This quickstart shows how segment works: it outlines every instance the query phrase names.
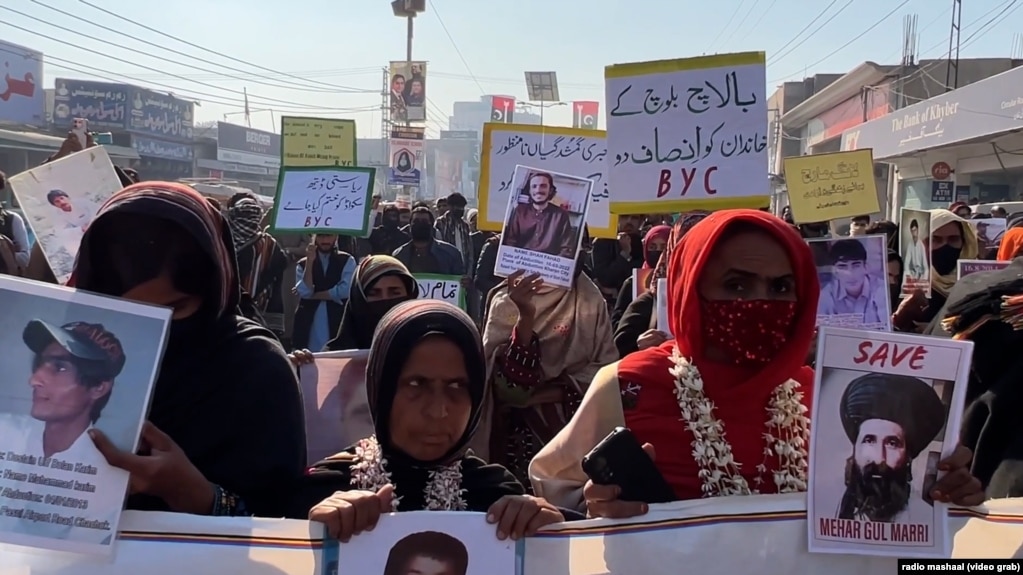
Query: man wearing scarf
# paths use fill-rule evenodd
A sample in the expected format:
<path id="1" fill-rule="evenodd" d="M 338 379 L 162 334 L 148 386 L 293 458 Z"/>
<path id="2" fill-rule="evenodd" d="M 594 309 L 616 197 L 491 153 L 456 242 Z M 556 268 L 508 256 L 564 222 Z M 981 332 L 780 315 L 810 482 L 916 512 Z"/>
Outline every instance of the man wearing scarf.
<path id="1" fill-rule="evenodd" d="M 456 192 L 449 195 L 446 199 L 446 211 L 436 219 L 434 226 L 440 240 L 455 246 L 462 258 L 464 272 L 463 285 L 467 291 L 466 298 L 469 307 L 468 312 L 472 317 L 478 319 L 480 315 L 479 297 L 471 282 L 472 271 L 475 263 L 473 244 L 471 236 L 472 231 L 465 217 L 467 202 L 462 194 Z"/>
<path id="2" fill-rule="evenodd" d="M 394 205 L 389 205 L 382 210 L 381 224 L 373 229 L 369 238 L 372 255 L 389 255 L 406 243 L 410 241 L 412 237 L 400 228 L 400 209 Z"/>
<path id="3" fill-rule="evenodd" d="M 338 236 L 329 234 L 316 234 L 306 250 L 306 257 L 298 262 L 296 270 L 296 284 L 293 290 L 301 299 L 295 314 L 292 338 L 293 348 L 322 351 L 327 343 L 337 332 L 343 316 L 344 305 L 348 299 L 356 266 L 354 257 L 337 249 Z"/>
<path id="4" fill-rule="evenodd" d="M 234 202 L 228 210 L 227 219 L 231 232 L 237 258 L 242 290 L 250 295 L 256 308 L 269 328 L 280 336 L 284 331 L 283 302 L 281 292 L 281 283 L 289 260 L 274 238 L 261 230 L 265 212 L 256 199 L 245 197 Z"/>

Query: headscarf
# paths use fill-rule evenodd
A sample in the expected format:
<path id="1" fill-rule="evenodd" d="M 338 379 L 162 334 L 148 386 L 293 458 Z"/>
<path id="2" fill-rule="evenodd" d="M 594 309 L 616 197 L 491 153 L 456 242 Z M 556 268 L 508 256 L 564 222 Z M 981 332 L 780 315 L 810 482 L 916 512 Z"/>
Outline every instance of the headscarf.
<path id="1" fill-rule="evenodd" d="M 354 349 L 369 349 L 376 329 L 382 317 L 395 306 L 402 302 L 418 298 L 419 292 L 418 283 L 405 265 L 395 258 L 384 255 L 375 255 L 364 258 L 357 267 L 353 277 L 351 294 L 345 306 L 343 318 L 336 337 L 327 343 L 326 348 L 331 351 Z M 405 283 L 408 295 L 404 298 L 396 298 L 371 302 L 367 301 L 366 294 L 381 277 L 397 276 Z"/>
<path id="2" fill-rule="evenodd" d="M 204 295 L 203 307 L 191 316 L 173 321 L 153 392 L 148 419 L 176 442 L 207 480 L 239 496 L 251 512 L 267 516 L 281 515 L 280 493 L 287 490 L 304 467 L 306 450 L 302 406 L 295 372 L 273 332 L 239 315 L 240 290 L 231 235 L 223 216 L 193 188 L 177 183 L 149 181 L 124 188 L 105 202 L 82 239 L 72 280 L 75 288 L 116 296 L 161 272 L 144 265 L 155 244 L 167 237 L 165 228 L 188 235 L 208 260 L 179 262 L 185 269 L 208 269 L 208 273 L 176 276 Z M 130 496 L 129 509 L 166 510 L 166 504 L 148 496 Z M 137 264 L 126 270 L 125 260 Z M 231 409 L 232 417 L 225 417 L 225 409 Z"/>
<path id="3" fill-rule="evenodd" d="M 418 299 L 400 304 L 387 313 L 379 323 L 370 348 L 366 376 L 368 404 L 374 423 L 376 437 L 388 461 L 414 464 L 421 467 L 434 467 L 447 464 L 464 456 L 470 441 L 475 434 L 480 422 L 484 399 L 490 394 L 482 345 L 478 330 L 469 316 L 457 307 L 438 300 Z M 435 335 L 442 336 L 458 346 L 463 352 L 469 381 L 472 409 L 469 421 L 462 436 L 446 455 L 435 461 L 421 461 L 413 460 L 390 443 L 390 412 L 397 390 L 398 378 L 413 349 L 422 339 Z"/>
<path id="4" fill-rule="evenodd" d="M 997 258 L 998 261 L 1010 261 L 1021 254 L 1020 253 L 1023 248 L 1023 227 L 1012 227 L 1005 232 L 1002 238 L 998 249 Z"/>
<path id="5" fill-rule="evenodd" d="M 661 255 L 660 259 L 652 274 L 650 285 L 651 291 L 656 285 L 656 279 L 667 278 L 667 273 L 668 263 L 675 248 L 681 240 L 691 228 L 708 216 L 711 212 L 701 211 L 694 211 L 682 214 L 676 219 L 673 225 L 667 241 L 665 250 Z"/>
<path id="6" fill-rule="evenodd" d="M 672 226 L 662 225 L 658 225 L 651 228 L 646 234 L 643 239 L 643 254 L 644 258 L 643 269 L 650 269 L 654 267 L 650 265 L 647 257 L 652 243 L 658 239 L 667 241 L 671 234 L 672 230 Z"/>
<path id="7" fill-rule="evenodd" d="M 930 226 L 931 233 L 947 224 L 955 222 L 959 224 L 963 243 L 958 259 L 962 260 L 977 259 L 979 252 L 978 239 L 974 227 L 966 220 L 945 209 L 933 209 L 929 211 L 931 215 Z M 932 290 L 936 291 L 943 296 L 947 296 L 952 287 L 957 281 L 957 272 L 954 268 L 948 275 L 939 275 L 932 265 L 930 273 Z M 928 257 L 928 261 L 933 261 L 933 257 Z"/>
<path id="8" fill-rule="evenodd" d="M 228 211 L 228 223 L 230 227 L 236 251 L 241 251 L 259 238 L 261 231 L 261 223 L 264 216 L 264 210 L 258 202 L 249 198 L 245 198 L 234 204 Z"/>

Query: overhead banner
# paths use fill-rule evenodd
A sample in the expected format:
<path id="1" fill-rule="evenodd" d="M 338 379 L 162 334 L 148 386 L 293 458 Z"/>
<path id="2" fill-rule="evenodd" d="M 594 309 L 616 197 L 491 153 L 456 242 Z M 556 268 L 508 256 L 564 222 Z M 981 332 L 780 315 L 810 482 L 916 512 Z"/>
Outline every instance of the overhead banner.
<path id="1" fill-rule="evenodd" d="M 43 77 L 43 54 L 35 50 L 0 40 L 0 60 L 3 64 L 6 84 L 5 91 L 0 94 L 0 118 L 9 122 L 37 126 L 45 126 L 45 98 L 42 85 Z"/>
<path id="2" fill-rule="evenodd" d="M 651 506 L 650 513 L 628 520 L 589 520 L 552 526 L 520 543 L 521 575 L 603 575 L 608 574 L 677 575 L 681 564 L 687 573 L 746 573 L 752 570 L 761 575 L 841 575 L 898 573 L 896 558 L 861 555 L 809 554 L 803 494 L 742 497 L 725 497 Z M 73 554 L 28 553 L 9 546 L 0 553 L 0 573 L 43 575 L 156 575 L 243 573 L 247 575 L 302 575 L 340 573 L 383 573 L 384 568 L 362 571 L 338 565 L 342 556 L 365 556 L 358 534 L 341 550 L 336 540 L 325 538 L 322 525 L 304 521 L 239 517 L 213 517 L 171 513 L 128 511 L 122 515 L 115 555 L 110 562 L 87 561 Z M 976 509 L 951 509 L 949 527 L 954 539 L 952 558 L 942 564 L 964 566 L 958 570 L 966 572 L 963 559 L 1023 557 L 1023 502 L 1019 499 L 993 500 Z M 492 573 L 488 546 L 475 545 L 485 533 L 478 525 L 479 516 L 468 515 L 463 521 L 474 522 L 480 537 L 464 537 L 469 558 L 481 558 L 485 568 L 474 572 Z M 379 525 L 394 521 L 390 528 L 376 528 L 373 533 L 397 530 L 423 514 L 414 512 L 383 516 Z M 434 530 L 457 534 L 446 518 L 459 516 L 453 513 L 438 513 Z"/>
<path id="3" fill-rule="evenodd" d="M 389 157 L 388 184 L 406 186 L 419 187 L 421 183 L 422 170 L 424 157 L 424 131 L 420 129 L 409 128 L 392 130 L 389 141 Z"/>
<path id="4" fill-rule="evenodd" d="M 409 122 L 426 122 L 426 61 L 391 61 L 390 66 L 390 120 L 395 123 Z"/>
<path id="5" fill-rule="evenodd" d="M 595 101 L 577 101 L 572 103 L 573 109 L 573 127 L 580 129 L 597 129 L 598 125 L 599 102 Z"/>
<path id="6" fill-rule="evenodd" d="M 513 123 L 514 119 L 515 103 L 515 99 L 511 97 L 491 96 L 491 121 L 502 123 Z"/>

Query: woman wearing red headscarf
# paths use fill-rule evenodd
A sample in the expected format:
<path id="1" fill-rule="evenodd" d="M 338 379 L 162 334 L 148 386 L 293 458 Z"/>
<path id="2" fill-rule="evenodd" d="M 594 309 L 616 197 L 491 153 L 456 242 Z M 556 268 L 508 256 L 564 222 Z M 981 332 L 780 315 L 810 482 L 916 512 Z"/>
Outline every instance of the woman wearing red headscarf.
<path id="1" fill-rule="evenodd" d="M 624 517 L 645 513 L 645 504 L 615 500 L 616 487 L 590 484 L 580 466 L 581 457 L 617 426 L 627 426 L 645 446 L 679 500 L 718 496 L 806 491 L 813 370 L 803 365 L 814 334 L 819 287 L 812 253 L 797 233 L 782 220 L 757 210 L 728 210 L 712 214 L 692 228 L 671 254 L 667 276 L 669 328 L 675 340 L 633 354 L 599 371 L 573 419 L 534 459 L 529 470 L 536 494 L 560 506 L 587 510 L 591 516 Z M 975 496 L 979 488 L 965 469 L 956 470 L 938 485 L 943 494 Z M 944 464 L 962 468 L 969 462 L 969 453 L 959 453 Z"/>

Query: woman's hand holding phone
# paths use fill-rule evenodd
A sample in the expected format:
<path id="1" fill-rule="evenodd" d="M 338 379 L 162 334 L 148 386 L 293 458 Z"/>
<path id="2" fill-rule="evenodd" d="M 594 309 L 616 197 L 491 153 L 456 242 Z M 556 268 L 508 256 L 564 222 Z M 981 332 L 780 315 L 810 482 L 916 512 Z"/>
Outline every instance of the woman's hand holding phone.
<path id="1" fill-rule="evenodd" d="M 621 493 L 621 488 L 616 485 L 605 485 L 597 484 L 589 479 L 584 486 L 583 493 L 586 505 L 587 516 L 593 518 L 600 517 L 614 519 L 628 518 L 642 515 L 648 512 L 649 506 L 644 502 L 626 501 L 618 499 Z M 646 443 L 641 446 L 651 460 L 655 460 L 655 452 L 652 444 Z"/>

